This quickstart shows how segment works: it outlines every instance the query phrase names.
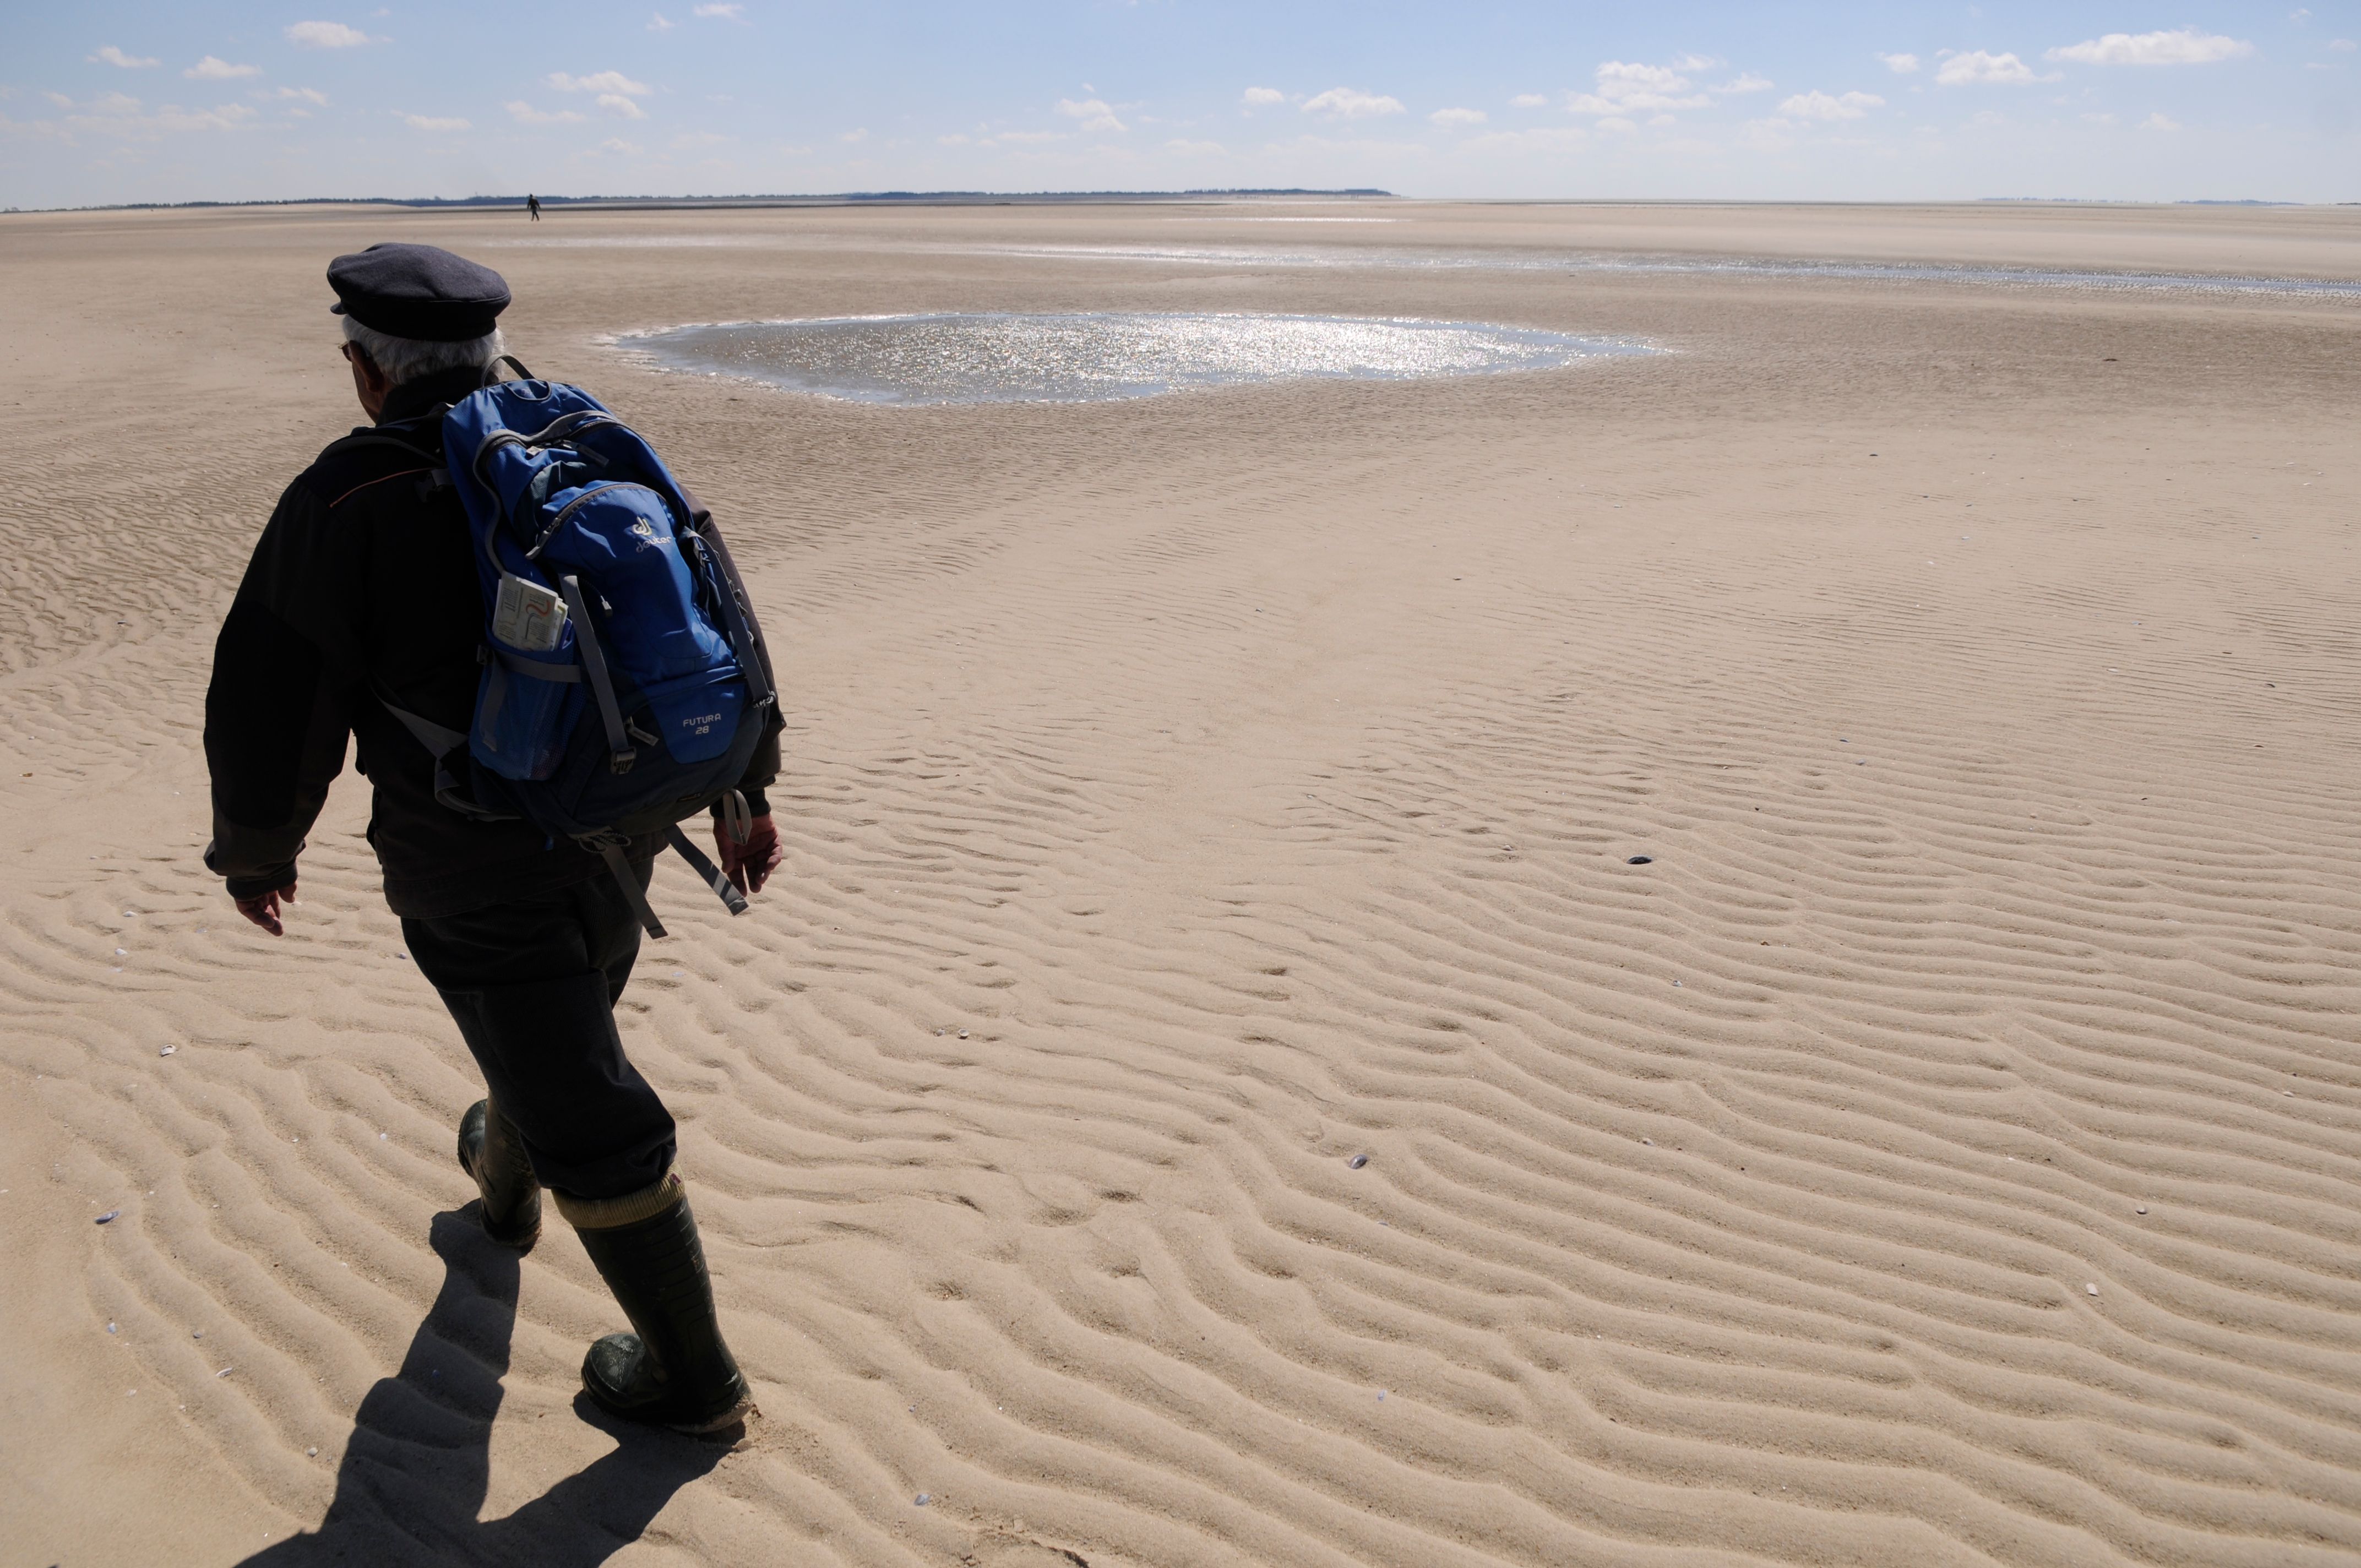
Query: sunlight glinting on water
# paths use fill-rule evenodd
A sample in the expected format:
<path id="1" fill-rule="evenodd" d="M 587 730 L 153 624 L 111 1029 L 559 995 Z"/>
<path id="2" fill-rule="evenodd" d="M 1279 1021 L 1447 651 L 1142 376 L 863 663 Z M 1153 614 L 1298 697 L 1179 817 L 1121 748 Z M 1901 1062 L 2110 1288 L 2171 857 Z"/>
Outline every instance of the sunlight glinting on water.
<path id="1" fill-rule="evenodd" d="M 1106 400 L 1209 387 L 1247 385 L 1310 378 L 1396 380 L 1549 368 L 1585 359 L 1661 352 L 1642 344 L 1481 323 L 1229 313 L 957 313 L 691 325 L 637 334 L 620 341 L 669 368 L 749 378 L 798 391 L 851 400 L 903 404 Z"/>

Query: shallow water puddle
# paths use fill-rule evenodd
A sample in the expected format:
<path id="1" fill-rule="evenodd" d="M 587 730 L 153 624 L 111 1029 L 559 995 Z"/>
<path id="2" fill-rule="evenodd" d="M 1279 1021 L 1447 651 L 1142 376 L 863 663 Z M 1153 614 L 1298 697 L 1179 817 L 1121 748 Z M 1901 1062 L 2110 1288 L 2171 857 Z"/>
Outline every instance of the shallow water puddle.
<path id="1" fill-rule="evenodd" d="M 1554 367 L 1583 360 L 1662 352 L 1645 344 L 1482 323 L 1235 313 L 928 314 L 689 325 L 627 336 L 618 342 L 669 368 L 750 378 L 799 391 L 851 400 L 904 404 L 1099 400 L 1142 397 L 1195 388 L 1257 384 L 1312 378 L 1399 380 Z"/>

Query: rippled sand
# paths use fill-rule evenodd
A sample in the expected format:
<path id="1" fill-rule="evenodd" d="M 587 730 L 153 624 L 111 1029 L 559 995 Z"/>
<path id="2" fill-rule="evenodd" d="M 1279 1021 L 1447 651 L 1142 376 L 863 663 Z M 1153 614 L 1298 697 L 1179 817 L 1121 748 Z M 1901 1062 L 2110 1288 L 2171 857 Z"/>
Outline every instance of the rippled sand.
<path id="1" fill-rule="evenodd" d="M 0 576 L 0 1534 L 13 1563 L 986 1564 L 2324 1564 L 2361 1555 L 2361 744 L 2356 741 L 2356 310 L 2348 301 L 1767 275 L 1153 262 L 1049 251 L 1233 243 L 1263 207 L 551 215 L 280 211 L 0 217 L 0 411 L 19 540 Z M 645 429 L 720 513 L 754 578 L 789 692 L 784 876 L 736 923 L 675 866 L 659 875 L 666 923 L 623 1005 L 632 1053 L 674 1104 L 727 1320 L 763 1411 L 735 1451 L 613 1433 L 576 1409 L 581 1346 L 621 1320 L 562 1228 L 519 1266 L 469 1234 L 450 1129 L 479 1089 L 377 894 L 359 780 L 341 782 L 283 942 L 243 929 L 204 872 L 200 705 L 213 630 L 278 486 L 352 418 L 320 274 L 330 255 L 395 236 L 476 251 L 511 276 L 512 346 L 535 371 L 591 383 Z M 1322 381 L 1080 405 L 867 407 L 653 371 L 603 345 L 616 334 L 693 320 L 1004 311 L 1251 312 L 1476 321 L 1675 347 L 1646 364 L 1398 383 Z M 1387 204 L 1321 243 L 2348 278 L 2354 211 L 1444 208 Z"/>

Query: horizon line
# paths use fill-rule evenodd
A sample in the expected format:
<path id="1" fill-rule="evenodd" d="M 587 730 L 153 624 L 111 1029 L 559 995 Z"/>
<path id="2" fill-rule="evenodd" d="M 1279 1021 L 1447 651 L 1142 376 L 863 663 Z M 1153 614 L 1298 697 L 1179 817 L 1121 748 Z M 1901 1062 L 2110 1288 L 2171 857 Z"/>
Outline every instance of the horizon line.
<path id="1" fill-rule="evenodd" d="M 815 205 L 861 203 L 1009 203 L 1072 201 L 1168 201 L 1213 198 L 1267 197 L 1341 199 L 1355 198 L 1395 198 L 1395 192 L 1377 188 L 1205 188 L 1171 191 L 894 191 L 823 193 L 752 193 L 733 195 L 554 195 L 538 198 L 543 206 L 598 204 L 626 206 Z M 522 193 L 463 197 L 314 197 L 95 203 L 77 206 L 1 208 L 5 213 L 144 211 L 304 205 L 359 205 L 425 208 L 523 207 L 533 196 Z"/>
<path id="2" fill-rule="evenodd" d="M 1011 192 L 956 190 L 715 195 L 625 194 L 554 195 L 540 198 L 542 206 L 624 210 L 749 209 L 842 205 L 1010 205 L 1071 203 L 1172 203 L 1266 198 L 1421 201 L 1472 205 L 1598 205 L 1861 207 L 2003 204 L 2103 206 L 2166 206 L 2337 207 L 2361 205 L 2357 201 L 2304 202 L 2252 198 L 2136 198 L 2081 196 L 2003 196 L 1867 199 L 1851 198 L 1639 197 L 1414 197 L 1378 188 L 1241 187 L 1151 191 L 1106 190 Z M 42 207 L 0 207 L 0 215 L 114 212 L 153 212 L 299 206 L 398 207 L 417 210 L 522 210 L 531 194 L 500 194 L 463 197 L 306 197 L 121 203 Z"/>

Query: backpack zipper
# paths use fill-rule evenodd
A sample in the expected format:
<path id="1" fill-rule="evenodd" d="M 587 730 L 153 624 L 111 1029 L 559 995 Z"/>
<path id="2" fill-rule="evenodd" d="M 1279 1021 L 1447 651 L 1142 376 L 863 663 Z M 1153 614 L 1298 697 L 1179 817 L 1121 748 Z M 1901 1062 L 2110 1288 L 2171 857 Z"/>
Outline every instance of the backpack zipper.
<path id="1" fill-rule="evenodd" d="M 544 528 L 535 541 L 524 553 L 528 559 L 537 562 L 539 554 L 574 511 L 593 498 L 616 488 L 633 488 L 644 490 L 663 500 L 662 495 L 651 487 L 623 480 L 589 488 L 565 505 Z"/>

